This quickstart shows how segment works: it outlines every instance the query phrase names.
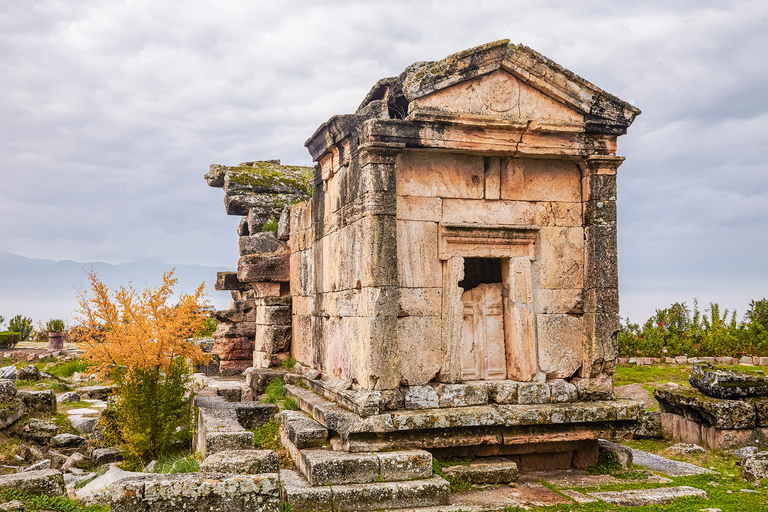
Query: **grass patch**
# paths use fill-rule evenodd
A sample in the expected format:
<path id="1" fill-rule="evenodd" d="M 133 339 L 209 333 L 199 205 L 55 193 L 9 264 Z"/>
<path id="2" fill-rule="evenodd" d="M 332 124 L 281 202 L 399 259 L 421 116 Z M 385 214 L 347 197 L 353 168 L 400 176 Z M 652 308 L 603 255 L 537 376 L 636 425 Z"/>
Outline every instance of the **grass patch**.
<path id="1" fill-rule="evenodd" d="M 80 360 L 75 360 L 73 361 L 62 362 L 44 370 L 45 371 L 50 374 L 60 378 L 68 378 L 77 372 L 83 373 L 88 371 L 92 364 L 86 361 Z"/>
<path id="2" fill-rule="evenodd" d="M 597 463 L 591 467 L 587 468 L 586 473 L 590 475 L 599 475 L 619 473 L 623 471 L 623 467 L 620 462 L 617 454 L 607 451 L 601 451 L 599 454 Z"/>
<path id="3" fill-rule="evenodd" d="M 275 377 L 270 380 L 260 401 L 261 403 L 276 404 L 282 410 L 298 410 L 298 405 L 294 399 L 287 397 L 287 395 L 283 379 L 279 377 Z"/>
<path id="4" fill-rule="evenodd" d="M 279 436 L 279 426 L 273 419 L 256 429 L 249 429 L 249 431 L 254 433 L 254 447 L 257 449 L 266 449 L 273 450 L 277 455 L 280 467 L 286 468 L 290 468 L 294 467 L 293 461 L 290 456 L 286 448 L 281 444 Z"/>
<path id="5" fill-rule="evenodd" d="M 290 357 L 289 357 L 283 361 L 282 362 L 280 366 L 283 368 L 288 369 L 293 369 L 295 366 L 297 362 L 294 358 Z"/>
<path id="6" fill-rule="evenodd" d="M 0 490 L 0 498 L 8 501 L 15 500 L 21 501 L 24 505 L 24 510 L 28 512 L 41 511 L 66 512 L 109 512 L 109 508 L 98 505 L 93 505 L 86 507 L 82 506 L 77 502 L 63 497 L 41 496 L 27 493 L 15 490 Z"/>
<path id="7" fill-rule="evenodd" d="M 683 366 L 653 366 L 649 367 L 630 365 L 617 365 L 615 370 L 614 379 L 614 386 L 620 386 L 637 383 L 640 383 L 645 389 L 650 390 L 663 384 L 670 382 L 676 383 L 682 386 L 690 387 L 688 380 L 691 368 Z"/>
<path id="8" fill-rule="evenodd" d="M 169 474 L 198 472 L 200 463 L 200 454 L 186 452 L 179 454 L 170 454 L 162 457 L 157 461 L 154 472 L 157 473 L 165 473 Z"/>

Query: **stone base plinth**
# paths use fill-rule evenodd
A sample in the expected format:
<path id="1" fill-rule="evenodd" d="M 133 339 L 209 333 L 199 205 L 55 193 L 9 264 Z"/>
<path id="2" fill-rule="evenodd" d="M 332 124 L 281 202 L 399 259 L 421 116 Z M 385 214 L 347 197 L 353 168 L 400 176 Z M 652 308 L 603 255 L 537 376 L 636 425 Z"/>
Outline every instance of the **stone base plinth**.
<path id="1" fill-rule="evenodd" d="M 739 429 L 723 429 L 689 419 L 679 414 L 663 412 L 661 416 L 662 429 L 664 436 L 670 438 L 675 442 L 693 443 L 718 450 L 732 449 L 747 446 L 768 446 L 768 428 L 762 427 Z"/>

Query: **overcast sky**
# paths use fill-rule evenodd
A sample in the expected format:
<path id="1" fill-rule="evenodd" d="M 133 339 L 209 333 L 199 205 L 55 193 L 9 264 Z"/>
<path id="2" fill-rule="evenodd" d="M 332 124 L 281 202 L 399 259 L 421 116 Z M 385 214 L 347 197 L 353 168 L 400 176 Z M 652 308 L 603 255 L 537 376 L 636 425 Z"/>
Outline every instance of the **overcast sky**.
<path id="1" fill-rule="evenodd" d="M 619 154 L 628 158 L 619 171 L 619 257 L 622 314 L 638 321 L 673 301 L 714 300 L 743 314 L 748 300 L 768 296 L 768 2 L 682 1 L 417 1 L 362 2 L 226 0 L 209 1 L 103 0 L 54 1 L 0 2 L 0 250 L 34 258 L 118 263 L 153 257 L 172 263 L 234 266 L 238 257 L 235 228 L 239 219 L 225 215 L 221 190 L 207 187 L 203 177 L 210 163 L 235 164 L 246 160 L 279 158 L 287 164 L 313 165 L 303 143 L 330 115 L 353 112 L 376 79 L 397 74 L 415 60 L 436 60 L 469 47 L 504 38 L 523 43 L 644 111 L 619 141 Z"/>

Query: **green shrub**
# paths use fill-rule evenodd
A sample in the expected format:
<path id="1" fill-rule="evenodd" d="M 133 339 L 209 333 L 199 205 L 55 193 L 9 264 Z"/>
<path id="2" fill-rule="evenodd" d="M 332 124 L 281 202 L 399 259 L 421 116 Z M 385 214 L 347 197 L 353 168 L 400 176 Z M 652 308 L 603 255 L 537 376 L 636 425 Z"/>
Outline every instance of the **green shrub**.
<path id="1" fill-rule="evenodd" d="M 262 225 L 261 230 L 263 232 L 276 232 L 278 228 L 278 221 L 274 219 L 270 219 L 269 221 Z"/>
<path id="2" fill-rule="evenodd" d="M 258 428 L 249 430 L 254 433 L 254 447 L 258 449 L 268 449 L 277 451 L 283 448 L 279 440 L 279 425 L 271 419 L 269 422 Z"/>
<path id="3" fill-rule="evenodd" d="M 200 330 L 195 333 L 194 338 L 207 338 L 211 337 L 217 328 L 219 323 L 219 321 L 211 317 L 209 317 L 204 320 L 203 325 Z"/>
<path id="4" fill-rule="evenodd" d="M 19 337 L 19 341 L 24 341 L 28 340 L 32 332 L 32 319 L 27 317 L 22 317 L 21 315 L 17 315 L 9 321 L 9 331 L 18 333 Z"/>
<path id="5" fill-rule="evenodd" d="M 15 332 L 8 331 L 0 332 L 0 349 L 9 349 L 14 347 L 19 340 L 19 334 Z"/>
<path id="6" fill-rule="evenodd" d="M 282 410 L 298 410 L 298 404 L 291 398 L 287 397 L 283 379 L 279 377 L 273 377 L 266 387 L 261 399 L 261 403 L 276 404 Z"/>
<path id="7" fill-rule="evenodd" d="M 65 325 L 62 319 L 51 319 L 46 323 L 45 327 L 45 331 L 49 333 L 63 333 L 65 329 Z"/>

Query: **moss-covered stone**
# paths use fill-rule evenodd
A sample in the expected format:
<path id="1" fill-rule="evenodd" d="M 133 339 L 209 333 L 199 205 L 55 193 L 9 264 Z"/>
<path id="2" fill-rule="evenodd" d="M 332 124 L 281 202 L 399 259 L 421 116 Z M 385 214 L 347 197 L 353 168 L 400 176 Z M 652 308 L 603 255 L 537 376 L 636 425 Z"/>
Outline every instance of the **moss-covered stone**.
<path id="1" fill-rule="evenodd" d="M 735 399 L 749 397 L 768 396 L 768 376 L 760 369 L 746 369 L 742 370 L 724 369 L 717 369 L 707 363 L 694 363 L 689 379 L 692 386 L 708 396 L 723 399 Z"/>
<path id="2" fill-rule="evenodd" d="M 740 400 L 730 400 L 714 398 L 706 395 L 695 389 L 672 386 L 662 386 L 654 389 L 654 396 L 659 402 L 663 412 L 670 412 L 678 414 L 692 420 L 718 428 L 728 430 L 754 428 L 756 423 L 756 413 L 753 405 Z"/>

